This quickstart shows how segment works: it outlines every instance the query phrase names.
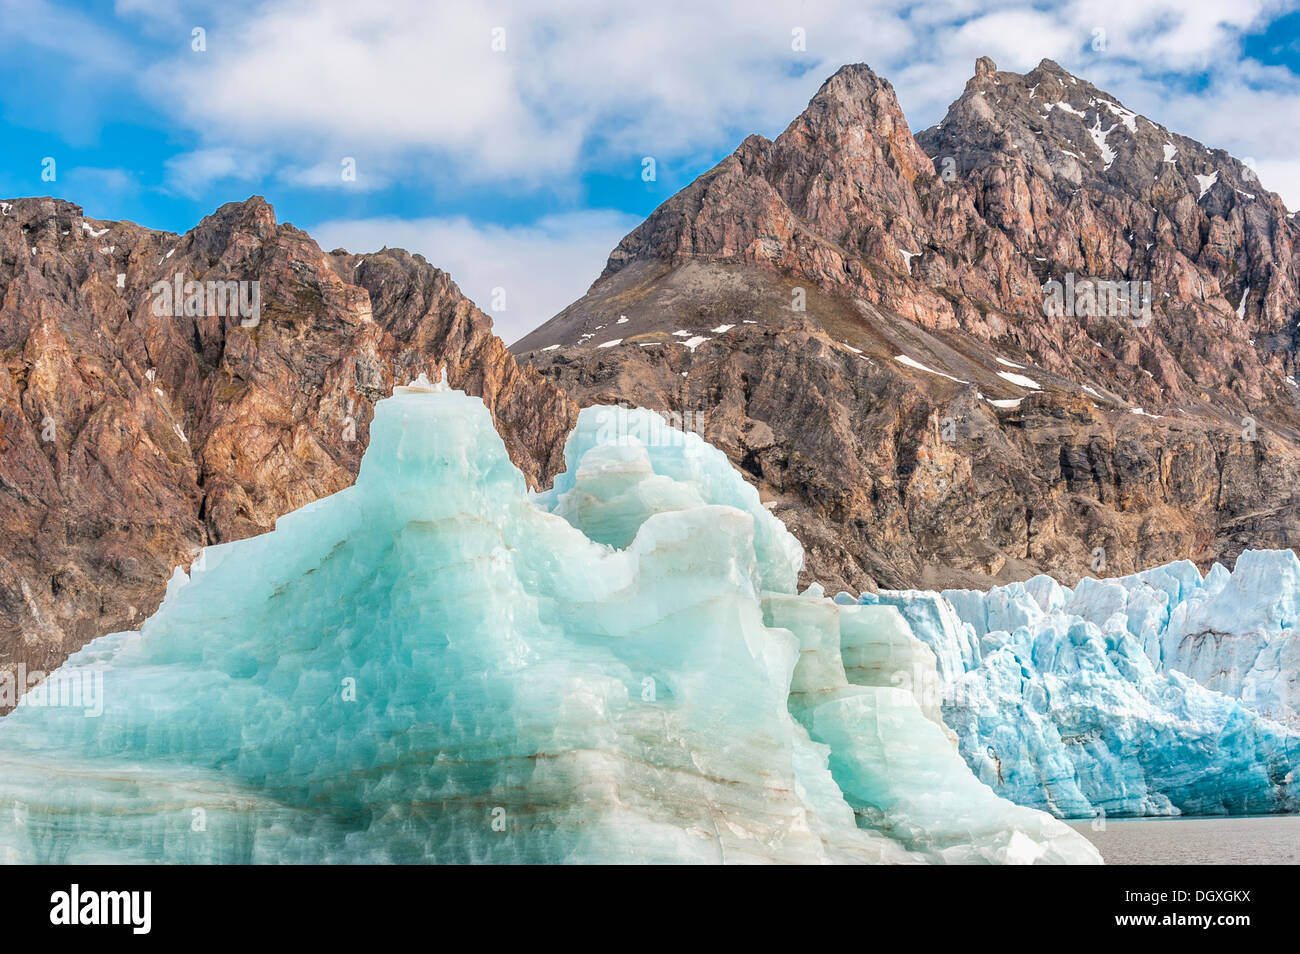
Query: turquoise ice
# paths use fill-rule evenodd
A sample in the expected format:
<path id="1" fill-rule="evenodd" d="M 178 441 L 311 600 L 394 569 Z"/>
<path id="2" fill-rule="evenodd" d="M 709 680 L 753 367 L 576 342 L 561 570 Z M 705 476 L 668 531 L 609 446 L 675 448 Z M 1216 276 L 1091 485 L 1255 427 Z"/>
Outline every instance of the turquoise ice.
<path id="1" fill-rule="evenodd" d="M 549 493 L 530 496 L 480 400 L 423 381 L 379 403 L 357 484 L 284 517 L 270 534 L 205 550 L 187 575 L 177 570 L 162 606 L 140 631 L 103 637 L 69 659 L 58 678 L 102 678 L 101 715 L 72 706 L 27 704 L 0 721 L 0 860 L 18 862 L 1097 862 L 1092 846 L 1057 819 L 999 798 L 968 770 L 940 717 L 935 659 L 893 608 L 837 605 L 815 589 L 796 594 L 801 548 L 718 451 L 647 412 L 595 407 L 584 411 L 567 447 L 568 470 Z"/>

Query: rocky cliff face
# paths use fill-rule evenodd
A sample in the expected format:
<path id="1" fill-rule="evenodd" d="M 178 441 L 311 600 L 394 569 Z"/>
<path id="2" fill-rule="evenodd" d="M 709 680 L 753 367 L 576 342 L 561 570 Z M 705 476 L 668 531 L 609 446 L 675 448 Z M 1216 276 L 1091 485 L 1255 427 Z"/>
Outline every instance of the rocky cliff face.
<path id="1" fill-rule="evenodd" d="M 278 516 L 351 484 L 367 443 L 373 403 L 418 374 L 447 370 L 451 384 L 485 398 L 514 461 L 535 485 L 543 483 L 562 465 L 562 442 L 575 420 L 575 408 L 556 387 L 518 364 L 491 331 L 491 320 L 461 295 L 447 274 L 398 249 L 367 255 L 322 252 L 306 233 L 276 220 L 270 205 L 258 198 L 223 207 L 183 237 L 85 217 L 79 207 L 49 198 L 0 202 L 0 629 L 0 667 L 47 671 L 97 634 L 136 627 L 156 608 L 173 567 L 187 565 L 201 547 L 269 531 Z"/>
<path id="2" fill-rule="evenodd" d="M 514 346 L 514 352 L 585 403 L 623 401 L 676 413 L 728 453 L 808 548 L 805 578 L 844 588 L 986 585 L 1046 571 L 1064 580 L 1127 572 L 1176 559 L 1231 560 L 1246 546 L 1290 547 L 1300 542 L 1300 408 L 1296 378 L 1300 222 L 1237 161 L 1143 118 L 1048 60 L 1024 76 L 1000 71 L 986 57 L 942 124 L 913 137 L 889 84 L 865 66 L 844 67 L 774 143 L 754 135 L 620 242 L 590 293 Z"/>

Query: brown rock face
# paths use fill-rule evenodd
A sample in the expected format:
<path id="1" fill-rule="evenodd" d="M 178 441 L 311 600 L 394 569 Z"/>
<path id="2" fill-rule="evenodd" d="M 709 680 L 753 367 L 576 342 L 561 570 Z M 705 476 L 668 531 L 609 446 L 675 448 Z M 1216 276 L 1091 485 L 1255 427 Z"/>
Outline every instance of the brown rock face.
<path id="1" fill-rule="evenodd" d="M 585 403 L 627 402 L 683 414 L 742 469 L 808 548 L 804 577 L 835 587 L 986 585 L 1047 571 L 1065 580 L 1127 572 L 1175 559 L 1231 560 L 1244 548 L 1300 544 L 1300 406 L 1296 384 L 1300 222 L 1237 161 L 1148 121 L 1048 60 L 1022 77 L 983 59 L 943 123 L 913 138 L 888 83 L 863 65 L 840 69 L 774 143 L 753 135 L 720 164 L 667 202 L 619 244 L 590 293 L 514 346 L 514 352 Z"/>
<path id="2" fill-rule="evenodd" d="M 276 221 L 270 205 L 256 198 L 223 207 L 183 237 L 85 217 L 79 207 L 53 199 L 18 199 L 0 207 L 0 665 L 48 671 L 92 637 L 137 626 L 156 608 L 173 566 L 187 566 L 200 547 L 271 530 L 278 516 L 351 484 L 367 442 L 373 403 L 423 371 L 435 379 L 443 367 L 453 385 L 485 398 L 515 462 L 535 486 L 547 481 L 562 464 L 562 447 L 576 410 L 559 389 L 518 364 L 491 330 L 491 320 L 460 294 L 448 275 L 400 249 L 368 255 L 324 254 L 304 232 Z"/>

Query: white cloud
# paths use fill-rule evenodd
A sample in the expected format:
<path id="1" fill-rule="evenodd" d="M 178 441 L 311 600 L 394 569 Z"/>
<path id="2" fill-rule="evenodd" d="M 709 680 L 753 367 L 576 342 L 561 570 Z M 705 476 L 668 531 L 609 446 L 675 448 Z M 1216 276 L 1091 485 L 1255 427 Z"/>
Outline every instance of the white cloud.
<path id="1" fill-rule="evenodd" d="M 289 154 L 313 166 L 327 157 L 362 154 L 366 148 L 391 152 L 435 148 L 463 165 L 461 171 L 482 178 L 570 169 L 581 142 L 580 131 L 561 115 L 545 116 L 525 103 L 526 78 L 519 76 L 527 57 L 492 52 L 489 45 L 494 20 L 483 11 L 463 4 L 384 2 L 322 4 L 280 0 L 230 18 L 226 10 L 214 10 L 204 55 L 185 54 L 149 70 L 145 85 L 180 118 L 210 139 L 236 142 Z"/>
<path id="2" fill-rule="evenodd" d="M 1275 158 L 1256 161 L 1255 166 L 1259 180 L 1264 187 L 1279 194 L 1291 212 L 1300 211 L 1300 159 Z"/>
<path id="3" fill-rule="evenodd" d="M 1048 56 L 1086 75 L 1109 65 L 1133 82 L 1170 73 L 1231 72 L 1239 60 L 1238 36 L 1282 7 L 1273 0 L 1073 0 L 1046 12 L 1020 0 L 965 0 L 919 7 L 907 0 L 841 0 L 813 5 L 756 5 L 744 0 L 662 0 L 654 4 L 598 5 L 566 0 L 468 5 L 450 0 L 372 0 L 366 3 L 269 0 L 258 5 L 217 5 L 208 10 L 208 52 L 197 57 L 187 50 L 145 72 L 145 88 L 212 145 L 238 143 L 273 151 L 309 168 L 360 153 L 440 157 L 449 177 L 546 185 L 611 156 L 672 158 L 728 148 L 750 131 L 779 132 L 827 75 L 846 62 L 865 61 L 896 83 L 910 120 L 918 126 L 935 122 L 970 75 L 974 58 L 989 53 L 1005 68 L 1027 69 Z M 806 31 L 806 51 L 791 50 L 791 30 Z M 504 51 L 491 48 L 494 28 L 504 28 Z M 1105 50 L 1090 49 L 1097 30 L 1104 30 Z M 136 0 L 131 9 L 144 16 L 152 5 Z M 1124 82 L 1110 92 L 1124 97 Z"/>
<path id="4" fill-rule="evenodd" d="M 350 191 L 370 192 L 383 188 L 390 183 L 389 174 L 383 170 L 367 169 L 365 161 L 353 156 L 347 156 L 334 160 L 326 160 L 310 166 L 301 167 L 289 166 L 275 174 L 278 180 L 294 186 L 315 188 L 346 189 Z"/>
<path id="5" fill-rule="evenodd" d="M 0 0 L 0 50 L 21 44 L 44 50 L 70 66 L 74 65 L 83 70 L 103 70 L 113 73 L 126 72 L 129 63 L 128 47 L 88 16 L 44 0 Z"/>
<path id="6" fill-rule="evenodd" d="M 86 200 L 113 197 L 136 192 L 139 186 L 134 173 L 126 169 L 114 167 L 106 168 L 80 166 L 59 172 L 66 189 L 73 190 L 69 192 L 75 202 L 82 197 Z"/>
<path id="7" fill-rule="evenodd" d="M 170 191 L 191 197 L 198 197 L 210 185 L 219 181 L 254 181 L 261 177 L 265 170 L 265 159 L 229 148 L 209 148 L 179 154 L 165 161 L 165 187 Z"/>
<path id="8" fill-rule="evenodd" d="M 387 217 L 323 222 L 306 229 L 326 251 L 340 246 L 354 252 L 371 252 L 388 245 L 423 254 L 433 265 L 448 272 L 465 294 L 493 318 L 496 333 L 509 343 L 518 339 L 581 296 L 602 271 L 609 253 L 624 235 L 639 224 L 639 217 L 611 211 L 587 211 L 543 217 L 532 224 L 517 226 L 482 225 L 461 217 L 409 219 Z M 492 311 L 494 288 L 505 289 L 505 311 Z"/>
<path id="9" fill-rule="evenodd" d="M 1032 69 L 1043 58 L 1059 59 L 1067 58 L 1080 47 L 1088 34 L 1080 32 L 1076 25 L 1065 20 L 1054 11 L 1050 14 L 1035 10 L 1021 9 L 1006 9 L 980 15 L 971 19 L 943 37 L 942 60 L 959 65 L 959 70 L 967 77 L 972 73 L 974 60 L 983 55 L 992 57 L 1001 69 L 1022 72 Z M 953 88 L 952 97 L 961 89 L 960 83 Z M 1033 42 L 1025 42 L 1025 37 L 1033 37 Z"/>

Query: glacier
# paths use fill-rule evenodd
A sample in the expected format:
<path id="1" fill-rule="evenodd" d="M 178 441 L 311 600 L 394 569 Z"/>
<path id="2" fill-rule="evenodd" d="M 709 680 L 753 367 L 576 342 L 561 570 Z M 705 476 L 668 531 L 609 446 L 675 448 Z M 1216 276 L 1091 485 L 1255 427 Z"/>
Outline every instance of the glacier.
<path id="1" fill-rule="evenodd" d="M 1186 560 L 1122 578 L 1081 581 L 1073 592 L 1062 590 L 1066 610 L 1107 628 L 1124 628 L 1134 636 L 1157 668 L 1185 673 L 1207 687 L 1240 699 L 1247 707 L 1272 720 L 1300 729 L 1300 561 L 1293 551 L 1246 551 L 1239 556 L 1231 572 L 1217 562 L 1203 578 L 1194 564 Z"/>
<path id="2" fill-rule="evenodd" d="M 1245 551 L 1231 572 L 1216 563 L 1203 578 L 1194 564 L 1182 561 L 1121 578 L 1083 579 L 1071 590 L 1046 575 L 988 590 L 896 591 L 837 597 L 843 603 L 895 606 L 936 655 L 942 716 L 959 737 L 962 754 L 973 771 L 993 789 L 1017 803 L 1073 818 L 1107 815 L 1250 814 L 1300 811 L 1300 724 L 1297 720 L 1297 676 L 1300 647 L 1295 631 L 1300 613 L 1300 562 L 1292 551 Z"/>
<path id="3" fill-rule="evenodd" d="M 1098 863 L 1097 850 L 1056 817 L 1001 798 L 969 769 L 941 712 L 938 660 L 897 607 L 830 600 L 816 586 L 797 592 L 802 549 L 720 452 L 648 411 L 588 407 L 566 445 L 566 469 L 549 492 L 530 494 L 481 401 L 422 378 L 377 404 L 368 447 L 355 485 L 282 517 L 270 534 L 205 549 L 188 571 L 174 573 L 162 605 L 138 631 L 104 636 L 73 655 L 46 683 L 96 685 L 94 712 L 40 686 L 0 723 L 0 860 L 12 863 L 503 862 Z"/>

